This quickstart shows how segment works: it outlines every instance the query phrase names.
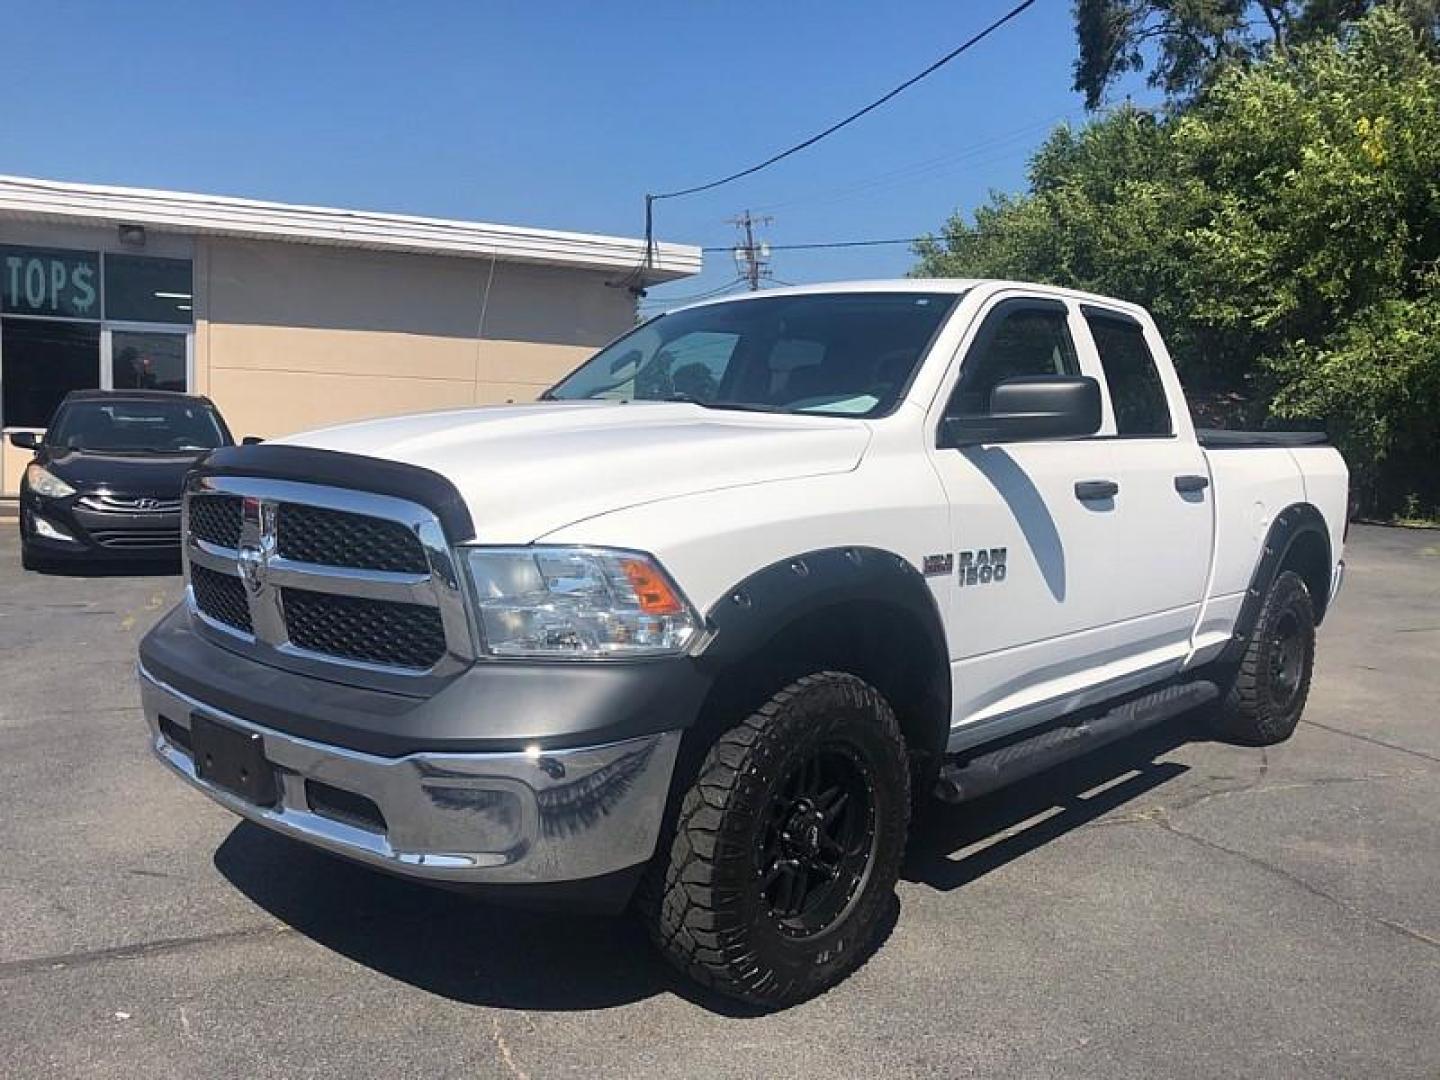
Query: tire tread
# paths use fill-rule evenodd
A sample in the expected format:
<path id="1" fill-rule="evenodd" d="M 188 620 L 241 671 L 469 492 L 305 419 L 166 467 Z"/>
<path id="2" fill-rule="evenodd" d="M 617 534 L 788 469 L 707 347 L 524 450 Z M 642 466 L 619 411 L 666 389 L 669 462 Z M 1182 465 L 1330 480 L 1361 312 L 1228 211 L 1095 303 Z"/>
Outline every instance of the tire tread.
<path id="1" fill-rule="evenodd" d="M 738 852 L 731 845 L 731 836 L 742 832 L 752 817 L 743 797 L 733 797 L 756 778 L 757 760 L 787 735 L 782 720 L 800 696 L 834 688 L 870 711 L 903 763 L 906 748 L 893 710 L 877 691 L 855 676 L 835 671 L 824 671 L 802 677 L 774 694 L 768 701 L 722 734 L 709 750 L 697 778 L 681 802 L 659 902 L 649 921 L 653 940 L 670 962 L 701 985 L 756 1004 L 769 1006 L 793 1002 L 826 988 L 835 978 L 805 986 L 797 979 L 782 980 L 753 954 L 746 943 L 736 897 L 715 886 L 720 861 Z M 906 767 L 903 806 L 909 807 L 908 771 Z"/>

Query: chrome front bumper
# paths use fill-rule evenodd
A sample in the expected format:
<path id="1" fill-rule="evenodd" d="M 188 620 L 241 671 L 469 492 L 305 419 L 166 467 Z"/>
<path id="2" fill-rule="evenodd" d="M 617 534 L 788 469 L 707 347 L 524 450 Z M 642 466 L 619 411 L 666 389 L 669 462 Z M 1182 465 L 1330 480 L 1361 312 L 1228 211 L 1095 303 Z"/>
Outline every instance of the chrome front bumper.
<path id="1" fill-rule="evenodd" d="M 142 665 L 137 671 L 154 753 L 173 771 L 234 813 L 304 842 L 391 871 L 421 879 L 480 884 L 535 884 L 573 882 L 631 868 L 651 858 L 656 843 L 680 740 L 678 730 L 601 746 L 561 750 L 482 754 L 416 753 L 394 759 L 369 755 L 289 736 L 204 704 L 153 677 Z M 176 728 L 187 739 L 194 711 L 262 737 L 265 757 L 276 770 L 280 800 L 273 806 L 259 806 L 197 777 L 190 753 L 174 735 Z M 312 804 L 307 780 L 372 800 L 384 822 L 344 820 Z"/>

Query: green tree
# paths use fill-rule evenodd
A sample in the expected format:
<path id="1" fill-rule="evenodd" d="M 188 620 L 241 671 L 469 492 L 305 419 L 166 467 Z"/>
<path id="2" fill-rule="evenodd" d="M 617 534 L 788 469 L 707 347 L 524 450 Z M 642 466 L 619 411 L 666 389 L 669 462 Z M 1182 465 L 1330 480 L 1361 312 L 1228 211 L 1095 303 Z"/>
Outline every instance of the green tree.
<path id="1" fill-rule="evenodd" d="M 1440 472 L 1434 468 L 1440 400 L 1440 65 L 1434 60 L 1434 34 L 1401 13 L 1382 6 L 1335 36 L 1312 38 L 1257 63 L 1232 67 L 1188 108 L 1159 118 L 1125 107 L 1078 130 L 1059 127 L 1032 158 L 1026 194 L 994 196 L 970 218 L 956 214 L 940 235 L 920 245 L 917 274 L 1008 277 L 1053 282 L 1146 303 L 1161 323 L 1201 419 L 1228 412 L 1244 422 L 1326 420 L 1337 435 L 1372 508 L 1389 512 L 1414 494 L 1433 507 L 1440 503 Z"/>
<path id="2" fill-rule="evenodd" d="M 1285 57 L 1293 47 L 1335 34 L 1386 0 L 1075 0 L 1074 13 L 1079 55 L 1074 67 L 1074 89 L 1085 96 L 1087 108 L 1097 108 L 1114 82 L 1128 72 L 1148 71 L 1148 82 L 1176 102 L 1187 102 L 1209 87 L 1228 69 L 1273 54 Z M 1434 0 L 1389 0 L 1416 28 L 1434 28 L 1439 8 Z"/>

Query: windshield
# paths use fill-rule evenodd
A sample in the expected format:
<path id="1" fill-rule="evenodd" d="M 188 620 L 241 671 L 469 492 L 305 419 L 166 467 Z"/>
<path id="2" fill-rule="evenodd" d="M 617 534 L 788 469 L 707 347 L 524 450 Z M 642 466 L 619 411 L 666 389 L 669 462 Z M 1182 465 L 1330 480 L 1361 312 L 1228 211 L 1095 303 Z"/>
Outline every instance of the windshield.
<path id="1" fill-rule="evenodd" d="M 161 401 L 157 400 L 74 401 L 64 407 L 47 434 L 46 443 L 53 448 L 82 451 L 177 452 L 213 449 L 227 442 L 212 408 L 192 400 Z"/>
<path id="2" fill-rule="evenodd" d="M 698 307 L 657 317 L 597 354 L 546 394 L 551 399 L 683 400 L 711 407 L 850 416 L 876 416 L 893 408 L 956 300 L 958 294 L 909 292 L 852 292 L 766 297 Z"/>

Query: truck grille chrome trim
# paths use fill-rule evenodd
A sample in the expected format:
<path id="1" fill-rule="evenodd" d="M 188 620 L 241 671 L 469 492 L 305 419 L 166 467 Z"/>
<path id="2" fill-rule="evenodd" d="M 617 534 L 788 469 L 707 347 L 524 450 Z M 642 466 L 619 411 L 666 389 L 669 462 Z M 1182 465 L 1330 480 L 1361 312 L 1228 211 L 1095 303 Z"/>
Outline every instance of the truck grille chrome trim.
<path id="1" fill-rule="evenodd" d="M 204 475 L 190 480 L 182 512 L 187 604 L 200 630 L 257 659 L 310 673 L 383 687 L 385 679 L 450 674 L 474 659 L 475 652 L 459 575 L 438 519 L 426 508 L 399 498 L 299 482 Z"/>

